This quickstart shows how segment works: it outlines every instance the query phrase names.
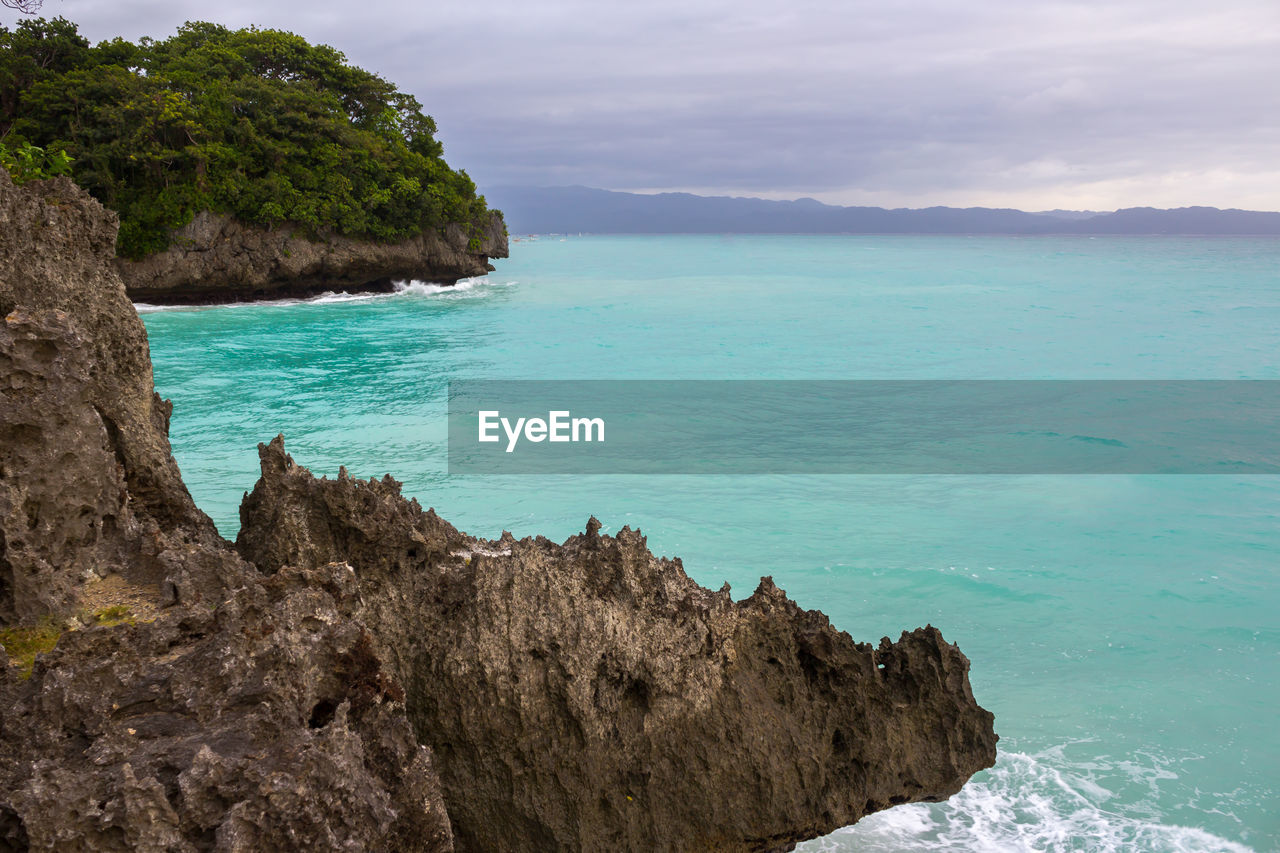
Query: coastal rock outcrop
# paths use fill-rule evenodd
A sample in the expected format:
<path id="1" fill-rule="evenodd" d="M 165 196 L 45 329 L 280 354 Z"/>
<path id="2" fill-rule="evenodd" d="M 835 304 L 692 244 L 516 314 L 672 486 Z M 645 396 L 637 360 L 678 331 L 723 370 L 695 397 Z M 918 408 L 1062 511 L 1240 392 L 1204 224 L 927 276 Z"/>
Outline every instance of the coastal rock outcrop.
<path id="1" fill-rule="evenodd" d="M 452 850 L 451 832 L 429 750 L 419 745 L 404 715 L 402 688 L 381 666 L 366 627 L 351 616 L 358 595 L 351 568 L 340 564 L 305 572 L 286 571 L 228 594 L 217 609 L 169 607 L 154 622 L 68 632 L 25 681 L 6 667 L 0 680 L 0 850 L 167 851 L 420 851 L 442 853 Z"/>
<path id="2" fill-rule="evenodd" d="M 137 583 L 157 585 L 180 563 L 192 563 L 184 582 L 190 592 L 218 587 L 242 566 L 192 501 L 169 449 L 168 430 L 171 405 L 155 394 L 146 332 L 112 266 L 117 218 L 65 178 L 32 182 L 18 190 L 0 169 L 0 449 L 0 624 L 66 612 L 74 606 L 77 588 L 90 579 L 117 572 Z"/>
<path id="3" fill-rule="evenodd" d="M 994 722 L 969 691 L 967 658 L 930 626 L 872 646 L 854 642 L 818 612 L 802 610 L 767 578 L 744 601 L 702 588 L 674 561 L 653 556 L 637 530 L 602 536 L 598 520 L 567 541 L 470 538 L 402 494 L 395 480 L 318 479 L 288 458 L 281 438 L 259 448 L 263 475 L 242 505 L 242 530 L 234 549 L 193 504 L 168 447 L 169 404 L 155 395 L 145 333 L 113 264 L 115 218 L 66 179 L 14 186 L 0 170 L 0 629 L 0 643 L 31 622 L 62 635 L 22 673 L 0 647 L 0 850 L 249 851 L 781 850 L 897 803 L 944 799 L 995 758 Z M 91 627 L 72 613 L 99 578 L 125 581 L 147 610 Z"/>
<path id="4" fill-rule="evenodd" d="M 943 800 L 996 758 L 992 715 L 978 706 L 968 686 L 968 660 L 934 628 L 919 629 L 873 647 L 832 628 L 824 614 L 800 609 L 766 577 L 745 601 L 705 589 L 688 578 L 679 562 L 652 556 L 639 532 L 624 528 L 614 537 L 600 535 L 598 520 L 560 546 L 543 538 L 484 541 L 466 535 L 402 495 L 395 480 L 317 479 L 287 456 L 280 438 L 260 448 L 263 476 L 242 504 L 239 549 L 264 572 L 347 561 L 355 570 L 365 623 L 374 625 L 405 688 L 408 717 L 435 753 L 458 850 L 784 850 L 897 803 Z"/>
<path id="5" fill-rule="evenodd" d="M 501 215 L 493 211 L 474 240 L 464 226 L 452 223 L 439 231 L 430 230 L 402 242 L 382 243 L 326 233 L 310 239 L 304 229 L 286 224 L 270 228 L 242 223 L 230 217 L 205 211 L 196 215 L 191 223 L 176 231 L 169 249 L 135 261 L 120 259 L 116 263 L 131 300 L 159 304 L 209 303 L 303 296 L 330 290 L 390 291 L 393 281 L 415 279 L 447 284 L 492 270 L 487 259 L 508 257 L 508 237 Z"/>
<path id="6" fill-rule="evenodd" d="M 375 638 L 355 616 L 356 586 L 348 565 L 263 576 L 243 562 L 191 500 L 168 448 L 169 405 L 154 394 L 146 334 L 113 267 L 116 219 L 66 179 L 16 187 L 0 172 L 0 606 L 4 643 L 38 620 L 41 633 L 78 625 L 82 594 L 123 578 L 146 613 L 116 615 L 119 624 L 68 630 L 22 675 L 0 646 L 0 850 L 190 851 L 309 850 L 450 851 L 451 833 L 429 749 L 420 745 L 404 714 L 403 690 L 379 656 Z"/>

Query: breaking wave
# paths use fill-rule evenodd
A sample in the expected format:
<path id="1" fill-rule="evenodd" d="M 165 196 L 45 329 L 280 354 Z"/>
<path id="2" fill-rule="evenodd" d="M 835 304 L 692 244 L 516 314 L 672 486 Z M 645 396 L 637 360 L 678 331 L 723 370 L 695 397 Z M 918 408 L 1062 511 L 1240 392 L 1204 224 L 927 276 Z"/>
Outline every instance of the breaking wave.
<path id="1" fill-rule="evenodd" d="M 410 297 L 441 296 L 457 298 L 481 295 L 493 289 L 515 285 L 517 281 L 496 281 L 485 275 L 459 280 L 456 284 L 450 285 L 413 280 L 394 283 L 395 291 L 383 293 L 351 293 L 344 291 L 330 291 L 302 298 L 237 302 L 206 305 L 158 305 L 146 303 L 133 303 L 139 314 L 173 311 L 195 311 L 252 307 L 273 307 L 297 305 L 320 305 L 371 301 Z"/>
<path id="2" fill-rule="evenodd" d="M 1065 761 L 1060 747 L 1035 754 L 1002 753 L 995 767 L 977 777 L 945 803 L 903 805 L 869 816 L 858 824 L 797 847 L 798 853 L 904 853 L 909 850 L 948 853 L 1049 853 L 1145 851 L 1149 853 L 1253 853 L 1252 849 L 1199 828 L 1168 824 L 1139 816 L 1105 805 L 1113 795 L 1094 778 L 1095 763 L 1077 765 Z M 1126 771 L 1145 776 L 1149 785 L 1174 775 L 1160 768 L 1140 768 L 1135 765 Z M 1124 772 L 1126 767 L 1107 768 Z"/>

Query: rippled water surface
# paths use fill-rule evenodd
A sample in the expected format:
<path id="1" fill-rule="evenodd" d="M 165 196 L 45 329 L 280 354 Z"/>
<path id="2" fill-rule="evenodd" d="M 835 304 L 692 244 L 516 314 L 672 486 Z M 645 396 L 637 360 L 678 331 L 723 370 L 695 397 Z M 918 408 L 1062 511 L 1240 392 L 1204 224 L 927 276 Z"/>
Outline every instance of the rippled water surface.
<path id="1" fill-rule="evenodd" d="M 469 533 L 570 536 L 594 513 L 611 529 L 638 525 L 658 553 L 681 556 L 692 577 L 713 588 L 728 580 L 741 597 L 768 573 L 802 605 L 822 609 L 857 639 L 871 641 L 931 621 L 971 657 L 974 693 L 996 716 L 1001 759 L 945 804 L 898 807 L 803 848 L 809 850 L 912 851 L 1098 850 L 1207 851 L 1280 849 L 1280 579 L 1280 484 L 1274 476 L 1021 476 L 449 477 L 445 459 L 445 387 L 450 378 L 975 378 L 1280 379 L 1280 240 L 1162 238 L 697 237 L 544 238 L 517 243 L 495 273 L 452 290 L 418 284 L 396 295 L 145 312 L 159 390 L 174 401 L 174 451 L 197 502 L 233 537 L 241 494 L 256 480 L 256 444 L 283 431 L 291 455 L 320 474 L 397 475 L 408 492 Z"/>

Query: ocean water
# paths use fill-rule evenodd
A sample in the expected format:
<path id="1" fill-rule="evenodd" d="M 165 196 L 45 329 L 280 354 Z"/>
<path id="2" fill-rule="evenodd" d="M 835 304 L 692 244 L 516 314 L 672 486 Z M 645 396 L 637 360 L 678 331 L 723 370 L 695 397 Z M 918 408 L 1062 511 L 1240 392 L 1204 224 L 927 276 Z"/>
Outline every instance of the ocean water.
<path id="1" fill-rule="evenodd" d="M 449 476 L 446 469 L 445 389 L 450 378 L 559 379 L 1280 379 L 1280 241 L 1267 239 L 792 236 L 590 237 L 522 240 L 492 275 L 450 288 L 414 283 L 398 294 L 197 309 L 141 310 L 148 326 L 158 390 L 173 399 L 172 446 L 194 497 L 230 538 L 236 534 L 238 502 L 257 477 L 256 444 L 282 432 L 295 460 L 331 477 L 343 463 L 358 477 L 393 473 L 411 494 L 469 533 L 569 537 L 595 513 L 610 530 L 639 526 L 657 553 L 681 557 L 694 579 L 745 597 L 767 573 L 801 605 L 826 611 L 836 626 L 865 642 L 931 622 L 971 657 L 974 694 L 996 715 L 1000 760 L 947 803 L 897 807 L 800 848 L 807 851 L 1273 851 L 1280 847 L 1280 478 L 1272 476 Z"/>

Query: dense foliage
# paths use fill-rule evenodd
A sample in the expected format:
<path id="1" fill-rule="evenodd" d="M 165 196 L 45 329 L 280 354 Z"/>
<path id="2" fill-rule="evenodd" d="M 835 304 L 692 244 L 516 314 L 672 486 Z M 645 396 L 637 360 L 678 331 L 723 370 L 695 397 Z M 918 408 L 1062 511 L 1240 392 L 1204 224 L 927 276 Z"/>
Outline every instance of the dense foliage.
<path id="1" fill-rule="evenodd" d="M 0 141 L 0 166 L 8 171 L 15 184 L 21 184 L 29 180 L 44 179 L 71 174 L 71 157 L 63 150 L 49 151 L 26 142 L 14 149 Z"/>
<path id="2" fill-rule="evenodd" d="M 342 53 L 287 32 L 255 29 L 233 30 L 210 23 L 187 23 L 169 40 L 111 41 L 92 46 L 68 20 L 26 20 L 12 30 L 0 27 L 0 138 L 11 152 L 35 145 L 47 152 L 66 151 L 74 179 L 121 216 L 118 252 L 134 258 L 166 248 L 171 230 L 187 223 L 198 210 L 210 208 L 256 224 L 296 223 L 314 233 L 325 231 L 386 241 L 401 239 L 448 222 L 479 224 L 486 208 L 467 175 L 446 165 L 433 121 L 416 99 L 375 75 L 347 64 Z"/>

